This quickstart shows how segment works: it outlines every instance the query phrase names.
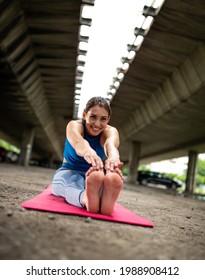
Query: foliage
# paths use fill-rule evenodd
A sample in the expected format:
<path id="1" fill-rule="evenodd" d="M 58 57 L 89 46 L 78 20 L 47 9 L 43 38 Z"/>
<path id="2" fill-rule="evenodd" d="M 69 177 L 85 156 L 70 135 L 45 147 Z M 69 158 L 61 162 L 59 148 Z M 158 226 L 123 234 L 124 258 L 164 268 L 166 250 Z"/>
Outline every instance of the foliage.
<path id="1" fill-rule="evenodd" d="M 124 176 L 127 176 L 129 172 L 129 169 L 127 165 L 124 165 L 121 169 L 122 172 Z M 137 170 L 142 171 L 150 171 L 150 169 L 146 166 L 148 165 L 140 165 L 139 169 Z"/>
<path id="2" fill-rule="evenodd" d="M 198 185 L 202 184 L 205 184 L 205 160 L 199 159 L 198 159 L 197 163 L 196 178 L 196 184 Z"/>
<path id="3" fill-rule="evenodd" d="M 147 165 L 140 165 L 138 169 L 140 171 L 150 171 L 150 170 Z"/>
<path id="4" fill-rule="evenodd" d="M 2 139 L 0 139 L 0 147 L 1 147 L 7 150 L 7 151 L 11 151 L 16 153 L 19 154 L 20 153 L 20 149 L 19 149 L 13 145 Z"/>
<path id="5" fill-rule="evenodd" d="M 126 176 L 128 175 L 128 170 L 129 172 L 128 168 L 129 167 L 125 165 L 123 166 L 122 166 L 121 170 L 123 175 Z"/>

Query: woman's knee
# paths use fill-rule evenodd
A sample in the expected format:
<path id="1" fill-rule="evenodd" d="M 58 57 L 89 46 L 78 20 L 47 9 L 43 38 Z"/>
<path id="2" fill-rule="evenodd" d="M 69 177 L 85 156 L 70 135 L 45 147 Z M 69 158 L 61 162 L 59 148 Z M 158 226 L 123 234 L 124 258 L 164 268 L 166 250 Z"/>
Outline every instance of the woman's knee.
<path id="1" fill-rule="evenodd" d="M 59 186 L 56 185 L 52 183 L 51 186 L 51 191 L 53 195 L 59 196 Z"/>
<path id="2" fill-rule="evenodd" d="M 65 180 L 62 179 L 64 178 L 59 179 L 58 177 L 58 179 L 54 178 L 51 184 L 51 190 L 52 194 L 56 195 L 57 196 L 64 196 L 66 184 Z"/>

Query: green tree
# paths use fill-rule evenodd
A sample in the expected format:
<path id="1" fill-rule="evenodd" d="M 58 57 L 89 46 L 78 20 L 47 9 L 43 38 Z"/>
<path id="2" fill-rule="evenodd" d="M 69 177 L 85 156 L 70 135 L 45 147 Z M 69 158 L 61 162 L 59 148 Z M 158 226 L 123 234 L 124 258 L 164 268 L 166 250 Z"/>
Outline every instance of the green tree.
<path id="1" fill-rule="evenodd" d="M 205 160 L 199 159 L 199 157 L 197 162 L 196 177 L 196 185 L 198 186 L 202 184 L 205 184 Z"/>
<path id="2" fill-rule="evenodd" d="M 198 174 L 205 177 L 205 160 L 199 159 L 198 158 L 197 165 L 197 174 Z"/>

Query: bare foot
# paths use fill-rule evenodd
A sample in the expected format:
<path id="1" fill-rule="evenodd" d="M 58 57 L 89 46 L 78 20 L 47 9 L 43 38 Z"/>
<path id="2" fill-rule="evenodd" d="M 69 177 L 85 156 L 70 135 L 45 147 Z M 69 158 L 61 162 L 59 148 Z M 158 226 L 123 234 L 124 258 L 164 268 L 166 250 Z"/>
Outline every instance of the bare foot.
<path id="1" fill-rule="evenodd" d="M 102 186 L 104 179 L 104 173 L 102 169 L 98 170 L 94 169 L 96 168 L 91 167 L 86 174 L 86 188 L 85 195 L 83 199 L 83 202 L 86 207 L 87 211 L 94 213 L 95 213 L 99 212 L 100 206 L 100 190 Z"/>
<path id="2" fill-rule="evenodd" d="M 114 206 L 117 199 L 122 188 L 123 182 L 119 174 L 115 172 L 107 171 L 107 173 L 104 180 L 104 184 L 101 202 L 101 213 L 105 215 L 111 215 L 113 211 Z"/>

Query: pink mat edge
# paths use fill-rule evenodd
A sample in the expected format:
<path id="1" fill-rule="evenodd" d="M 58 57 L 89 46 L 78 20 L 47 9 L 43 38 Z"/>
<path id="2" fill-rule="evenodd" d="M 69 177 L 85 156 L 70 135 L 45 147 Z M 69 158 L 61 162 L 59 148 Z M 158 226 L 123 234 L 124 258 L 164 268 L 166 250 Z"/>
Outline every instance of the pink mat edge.
<path id="1" fill-rule="evenodd" d="M 85 210 L 85 209 L 74 206 L 69 204 L 61 197 L 57 197 L 52 194 L 50 190 L 52 185 L 48 185 L 42 192 L 31 199 L 26 201 L 22 202 L 21 207 L 32 210 L 61 214 L 69 215 L 73 215 L 77 216 L 94 218 L 95 219 L 113 222 L 128 224 L 132 225 L 136 225 L 144 227 L 149 227 L 153 228 L 154 226 L 153 222 L 152 222 L 148 219 L 141 216 L 122 206 L 118 203 L 115 204 L 115 207 L 112 215 L 110 216 L 104 215 L 97 213 L 90 213 Z M 46 208 L 38 206 L 36 206 L 36 199 L 39 203 L 39 198 L 44 200 L 48 197 L 50 199 L 46 200 L 49 201 L 51 198 L 58 203 L 64 202 L 63 205 L 63 209 L 67 208 L 65 209 L 67 210 L 62 210 L 56 209 L 58 210 L 52 209 L 51 210 L 50 205 Z M 134 217 L 132 218 L 137 218 L 137 222 L 135 221 L 130 220 L 128 221 L 120 216 L 119 215 L 119 210 L 121 210 L 120 214 L 128 214 L 132 216 Z"/>

